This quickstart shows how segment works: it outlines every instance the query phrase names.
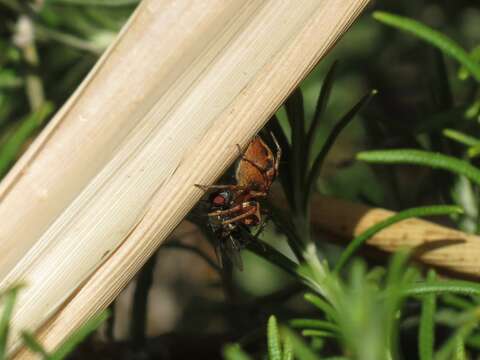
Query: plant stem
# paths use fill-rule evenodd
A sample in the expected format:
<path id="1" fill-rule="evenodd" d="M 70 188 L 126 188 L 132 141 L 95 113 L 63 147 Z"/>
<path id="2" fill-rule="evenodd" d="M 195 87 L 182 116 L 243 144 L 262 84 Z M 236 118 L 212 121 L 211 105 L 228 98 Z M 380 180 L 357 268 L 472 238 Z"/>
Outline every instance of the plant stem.
<path id="1" fill-rule="evenodd" d="M 44 92 L 42 81 L 39 76 L 36 70 L 35 72 L 29 73 L 26 77 L 26 90 L 30 105 L 33 112 L 39 109 L 45 101 Z M 38 60 L 38 56 L 35 44 L 33 42 L 22 50 L 25 58 L 25 59 L 29 65 L 32 65 L 37 70 L 39 62 Z"/>
<path id="2" fill-rule="evenodd" d="M 21 50 L 25 61 L 28 66 L 28 69 L 25 81 L 26 91 L 30 107 L 33 112 L 38 110 L 45 101 L 44 89 L 42 81 L 38 73 L 39 59 L 35 43 L 34 24 L 31 18 L 26 15 L 20 15 L 17 23 L 17 27 L 15 37 L 15 43 Z"/>
<path id="3" fill-rule="evenodd" d="M 153 273 L 155 268 L 157 253 L 155 253 L 146 263 L 140 273 L 136 284 L 132 309 L 131 331 L 130 335 L 134 348 L 140 348 L 144 346 L 146 337 L 146 330 L 148 299 L 149 292 L 153 282 Z"/>

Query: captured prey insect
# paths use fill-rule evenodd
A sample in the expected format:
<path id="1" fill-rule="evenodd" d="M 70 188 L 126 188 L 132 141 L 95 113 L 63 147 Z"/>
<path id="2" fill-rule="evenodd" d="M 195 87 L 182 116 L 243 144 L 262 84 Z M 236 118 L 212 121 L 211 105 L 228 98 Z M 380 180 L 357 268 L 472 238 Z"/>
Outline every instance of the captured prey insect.
<path id="1" fill-rule="evenodd" d="M 228 216 L 218 215 L 210 215 L 212 214 L 228 210 L 232 204 L 234 193 L 230 190 L 225 189 L 212 192 L 208 199 L 209 206 L 208 211 L 208 226 L 213 233 L 217 242 L 215 248 L 217 259 L 221 267 L 223 267 L 225 257 L 230 260 L 232 264 L 243 271 L 243 264 L 240 254 L 240 250 L 247 244 L 251 237 L 250 227 L 242 223 L 236 223 L 232 222 L 225 224 L 224 222 L 229 220 Z"/>
<path id="2" fill-rule="evenodd" d="M 214 185 L 195 185 L 206 191 L 214 190 L 209 197 L 209 208 L 208 213 L 209 225 L 218 241 L 216 248 L 217 256 L 221 264 L 225 256 L 236 266 L 242 270 L 242 263 L 239 251 L 250 241 L 259 235 L 266 223 L 265 217 L 262 212 L 259 200 L 267 196 L 273 182 L 278 174 L 279 163 L 281 158 L 281 149 L 275 137 L 271 134 L 276 150 L 275 154 L 263 140 L 258 135 L 253 138 L 244 153 L 238 144 L 239 156 L 235 174 L 236 184 Z M 258 227 L 255 235 L 251 233 L 252 227 Z"/>

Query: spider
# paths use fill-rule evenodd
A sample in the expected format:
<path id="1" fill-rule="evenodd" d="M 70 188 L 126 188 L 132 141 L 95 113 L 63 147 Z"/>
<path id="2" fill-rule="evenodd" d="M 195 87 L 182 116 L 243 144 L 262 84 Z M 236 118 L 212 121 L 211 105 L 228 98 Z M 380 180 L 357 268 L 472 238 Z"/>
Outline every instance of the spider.
<path id="1" fill-rule="evenodd" d="M 195 185 L 205 191 L 216 190 L 211 193 L 208 201 L 210 205 L 208 214 L 209 220 L 209 225 L 219 242 L 216 248 L 218 260 L 222 265 L 221 254 L 226 254 L 233 264 L 242 269 L 242 264 L 239 252 L 251 238 L 257 238 L 265 224 L 265 220 L 262 216 L 259 199 L 267 196 L 271 186 L 277 175 L 281 156 L 281 149 L 275 137 L 271 134 L 277 150 L 275 155 L 265 142 L 258 136 L 254 136 L 244 153 L 237 144 L 240 158 L 235 173 L 236 184 L 220 185 Z M 251 235 L 250 229 L 256 225 L 260 226 L 255 235 Z"/>
<path id="2" fill-rule="evenodd" d="M 254 137 L 243 153 L 239 145 L 237 145 L 240 157 L 235 174 L 236 184 L 224 185 L 195 185 L 206 191 L 214 189 L 218 190 L 211 199 L 212 209 L 208 214 L 209 217 L 214 217 L 220 220 L 221 225 L 238 224 L 240 223 L 249 226 L 254 226 L 260 224 L 262 220 L 260 204 L 257 198 L 263 198 L 267 196 L 273 182 L 278 174 L 279 164 L 281 157 L 281 149 L 272 132 L 271 135 L 276 147 L 276 155 L 258 135 Z M 215 205 L 220 208 L 214 210 Z"/>

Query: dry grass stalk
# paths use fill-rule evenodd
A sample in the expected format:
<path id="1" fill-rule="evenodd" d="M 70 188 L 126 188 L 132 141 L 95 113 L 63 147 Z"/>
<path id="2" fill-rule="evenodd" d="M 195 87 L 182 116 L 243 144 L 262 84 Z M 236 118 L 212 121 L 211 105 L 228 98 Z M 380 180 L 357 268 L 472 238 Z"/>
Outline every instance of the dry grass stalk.
<path id="1" fill-rule="evenodd" d="M 421 219 L 408 219 L 393 225 L 383 230 L 369 240 L 367 244 L 387 252 L 393 252 L 401 248 L 407 247 L 413 249 L 413 256 L 421 262 L 444 270 L 471 278 L 480 279 L 480 264 L 478 260 L 480 252 L 480 237 L 462 232 Z M 312 218 L 315 226 L 320 230 L 344 239 L 350 239 L 354 236 L 358 235 L 373 225 L 395 214 L 394 212 L 378 208 L 372 208 L 367 206 L 329 197 L 317 197 L 312 208 Z"/>
<path id="2" fill-rule="evenodd" d="M 369 0 L 306 0 L 299 3 L 293 0 L 224 1 L 220 0 L 190 1 L 144 0 L 120 35 L 87 78 L 1 185 L 0 190 L 0 214 L 6 220 L 0 231 L 0 271 L 2 288 L 24 279 L 29 285 L 21 294 L 12 325 L 13 335 L 9 349 L 19 347 L 18 331 L 22 329 L 38 330 L 48 349 L 54 347 L 90 316 L 108 305 L 202 195 L 193 183 L 209 183 L 221 174 L 236 156 L 235 144 L 245 144 L 262 126 L 290 92 L 347 29 Z M 29 358 L 25 353 L 20 353 L 17 358 Z"/>

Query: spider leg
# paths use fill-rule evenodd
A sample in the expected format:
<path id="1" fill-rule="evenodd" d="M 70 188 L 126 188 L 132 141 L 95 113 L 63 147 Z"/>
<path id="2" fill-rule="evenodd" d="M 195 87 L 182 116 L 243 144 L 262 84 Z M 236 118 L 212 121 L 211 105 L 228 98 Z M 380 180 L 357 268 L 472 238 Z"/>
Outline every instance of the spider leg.
<path id="1" fill-rule="evenodd" d="M 243 160 L 244 156 L 244 152 L 239 144 L 236 144 L 237 150 L 239 154 L 239 158 L 240 156 Z"/>
<path id="2" fill-rule="evenodd" d="M 260 203 L 256 202 L 255 208 L 256 210 L 255 215 L 260 223 L 262 222 L 262 219 L 260 209 L 261 208 Z"/>
<path id="3" fill-rule="evenodd" d="M 255 215 L 259 220 L 257 212 L 257 206 L 250 205 L 251 208 L 242 214 L 227 220 L 223 221 L 222 220 L 222 225 L 227 225 L 244 219 L 250 216 Z"/>
<path id="4" fill-rule="evenodd" d="M 223 210 L 219 210 L 212 212 L 208 213 L 207 215 L 212 217 L 213 216 L 218 216 L 229 215 L 229 214 L 237 212 L 243 209 L 244 208 L 244 204 L 240 204 L 238 205 L 237 205 L 228 209 Z"/>
<path id="5" fill-rule="evenodd" d="M 264 217 L 263 217 L 259 225 L 258 224 L 259 228 L 256 231 L 254 235 L 253 234 L 253 239 L 256 240 L 257 240 L 259 236 L 263 231 L 265 228 L 267 224 L 268 219 L 267 219 Z"/>
<path id="6" fill-rule="evenodd" d="M 261 197 L 265 197 L 268 195 L 266 192 L 256 191 L 252 191 L 254 190 L 250 191 L 249 190 L 249 195 L 251 195 L 251 198 Z"/>
<path id="7" fill-rule="evenodd" d="M 194 184 L 194 186 L 195 186 L 205 191 L 205 192 L 209 190 L 216 189 L 220 190 L 221 189 L 226 189 L 235 191 L 238 190 L 245 190 L 245 188 L 244 186 L 234 185 L 218 185 L 214 184 L 212 185 L 208 185 Z"/>
<path id="8" fill-rule="evenodd" d="M 282 150 L 276 138 L 273 133 L 274 132 L 270 132 L 270 134 L 272 138 L 276 148 L 276 154 L 274 162 L 275 176 L 277 176 L 279 172 L 279 167 L 280 161 L 282 154 Z"/>
<path id="9" fill-rule="evenodd" d="M 268 168 L 267 167 L 263 167 L 259 165 L 253 161 L 242 155 L 242 160 L 243 160 L 249 163 L 256 168 L 263 174 L 267 172 L 268 170 Z"/>

